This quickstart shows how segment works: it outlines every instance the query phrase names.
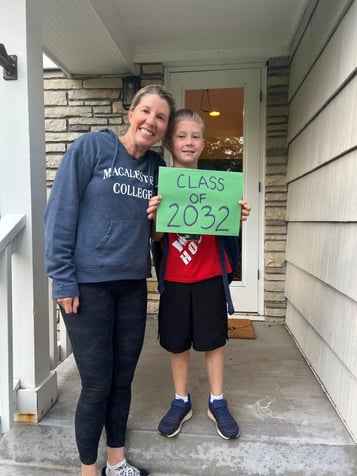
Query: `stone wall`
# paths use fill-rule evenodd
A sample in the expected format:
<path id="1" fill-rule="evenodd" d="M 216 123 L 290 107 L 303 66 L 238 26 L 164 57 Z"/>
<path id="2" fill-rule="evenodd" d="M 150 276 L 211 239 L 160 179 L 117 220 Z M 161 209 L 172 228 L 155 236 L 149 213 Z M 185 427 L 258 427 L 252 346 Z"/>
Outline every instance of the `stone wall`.
<path id="1" fill-rule="evenodd" d="M 286 302 L 284 294 L 286 269 L 285 254 L 287 231 L 286 215 L 287 195 L 287 185 L 286 181 L 288 152 L 287 136 L 288 130 L 288 114 L 289 58 L 276 58 L 268 61 L 266 130 L 265 203 L 264 263 L 265 267 L 264 278 L 264 311 L 267 320 L 280 321 L 285 320 Z"/>
<path id="2" fill-rule="evenodd" d="M 86 132 L 99 130 L 106 127 L 110 128 L 120 135 L 127 130 L 127 111 L 123 109 L 120 97 L 122 88 L 122 78 L 118 76 L 82 77 L 78 76 L 69 79 L 61 70 L 44 70 L 44 93 L 45 115 L 47 180 L 48 190 L 50 190 L 56 171 L 63 155 L 75 139 Z M 143 87 L 147 84 L 163 84 L 163 69 L 161 64 L 151 64 L 149 65 L 138 65 L 135 74 L 141 75 Z M 162 154 L 162 148 L 158 146 L 157 151 Z"/>
<path id="3" fill-rule="evenodd" d="M 265 265 L 264 276 L 264 310 L 267 320 L 282 322 L 285 317 L 286 304 L 284 293 L 286 267 L 285 262 L 285 250 L 287 226 L 285 219 L 287 196 L 286 171 L 287 167 L 288 86 L 289 76 L 289 59 L 280 58 L 268 62 L 267 106 L 266 119 L 267 128 L 266 135 L 265 217 L 264 256 Z M 47 183 L 49 191 L 59 164 L 64 153 L 76 138 L 86 132 L 99 130 L 105 127 L 111 128 L 119 135 L 125 132 L 127 125 L 127 111 L 123 109 L 120 97 L 123 80 L 118 76 L 82 77 L 68 78 L 59 70 L 46 70 L 44 74 L 45 119 L 46 141 Z M 161 64 L 150 64 L 148 65 L 138 65 L 135 74 L 142 76 L 142 85 L 153 83 L 163 84 L 163 69 Z M 156 283 L 149 280 L 149 314 L 157 313 L 157 302 Z M 162 154 L 162 148 L 158 147 L 157 151 Z"/>

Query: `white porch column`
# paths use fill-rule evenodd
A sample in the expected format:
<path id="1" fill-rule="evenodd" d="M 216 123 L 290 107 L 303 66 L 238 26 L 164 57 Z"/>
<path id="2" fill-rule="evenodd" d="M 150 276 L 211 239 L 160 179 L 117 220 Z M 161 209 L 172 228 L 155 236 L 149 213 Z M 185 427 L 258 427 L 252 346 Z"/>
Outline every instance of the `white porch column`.
<path id="1" fill-rule="evenodd" d="M 26 214 L 26 226 L 18 241 L 16 253 L 13 258 L 13 272 L 14 378 L 19 380 L 21 386 L 17 392 L 15 421 L 39 421 L 55 401 L 57 394 L 57 382 L 56 373 L 50 371 L 49 340 L 49 328 L 48 283 L 44 268 L 43 214 L 46 201 L 44 118 L 43 99 L 43 85 L 41 13 L 39 0 L 0 0 L 0 42 L 4 43 L 9 55 L 17 55 L 18 65 L 18 79 L 7 81 L 3 79 L 3 71 L 0 66 L 0 215 L 13 214 Z"/>

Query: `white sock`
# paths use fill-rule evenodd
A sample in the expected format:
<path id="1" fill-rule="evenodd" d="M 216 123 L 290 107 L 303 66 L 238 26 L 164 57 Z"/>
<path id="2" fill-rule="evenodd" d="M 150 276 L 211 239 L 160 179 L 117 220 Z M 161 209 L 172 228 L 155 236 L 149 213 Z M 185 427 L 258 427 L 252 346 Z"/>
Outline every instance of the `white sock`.
<path id="1" fill-rule="evenodd" d="M 126 459 L 124 458 L 122 461 L 113 466 L 109 465 L 108 461 L 107 464 L 107 468 L 112 469 L 117 469 L 125 463 L 126 463 Z"/>
<path id="2" fill-rule="evenodd" d="M 184 400 L 185 404 L 186 403 L 188 402 L 188 395 L 184 396 L 183 396 L 176 394 L 175 395 L 175 399 L 179 399 Z"/>
<path id="3" fill-rule="evenodd" d="M 214 400 L 222 400 L 223 398 L 223 394 L 219 395 L 213 395 L 211 392 L 210 394 L 210 400 L 211 404 Z"/>

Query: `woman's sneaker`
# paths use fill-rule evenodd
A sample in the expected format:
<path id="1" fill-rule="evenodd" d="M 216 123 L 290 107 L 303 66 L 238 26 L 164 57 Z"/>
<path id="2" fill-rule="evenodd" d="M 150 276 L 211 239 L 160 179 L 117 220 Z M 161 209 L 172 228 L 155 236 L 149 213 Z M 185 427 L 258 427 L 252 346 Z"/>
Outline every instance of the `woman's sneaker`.
<path id="1" fill-rule="evenodd" d="M 104 467 L 102 470 L 102 476 L 149 476 L 149 474 L 146 470 L 137 468 L 133 466 L 126 462 L 125 462 L 115 469 L 107 468 L 109 467 Z"/>
<path id="2" fill-rule="evenodd" d="M 167 437 L 173 437 L 177 435 L 181 430 L 183 423 L 190 419 L 193 415 L 190 395 L 188 395 L 188 402 L 186 402 L 182 399 L 174 399 L 171 403 L 170 409 L 168 411 L 159 423 L 158 430 L 161 434 Z"/>
<path id="3" fill-rule="evenodd" d="M 227 406 L 227 402 L 225 399 L 215 400 L 211 403 L 209 398 L 208 405 L 208 417 L 215 422 L 217 432 L 222 438 L 227 439 L 233 439 L 238 438 L 240 434 L 239 427 L 230 413 Z"/>

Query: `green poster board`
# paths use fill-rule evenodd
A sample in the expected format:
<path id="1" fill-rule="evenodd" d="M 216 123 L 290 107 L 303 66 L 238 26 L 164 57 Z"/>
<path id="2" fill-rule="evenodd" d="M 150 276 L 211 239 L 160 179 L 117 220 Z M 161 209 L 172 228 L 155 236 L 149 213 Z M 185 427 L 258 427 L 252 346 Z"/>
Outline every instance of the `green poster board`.
<path id="1" fill-rule="evenodd" d="M 163 196 L 157 212 L 157 222 L 156 231 L 162 232 L 219 235 L 238 235 L 240 227 L 240 214 L 241 208 L 238 203 L 243 197 L 243 173 L 208 170 L 165 167 L 159 167 L 158 195 Z"/>

